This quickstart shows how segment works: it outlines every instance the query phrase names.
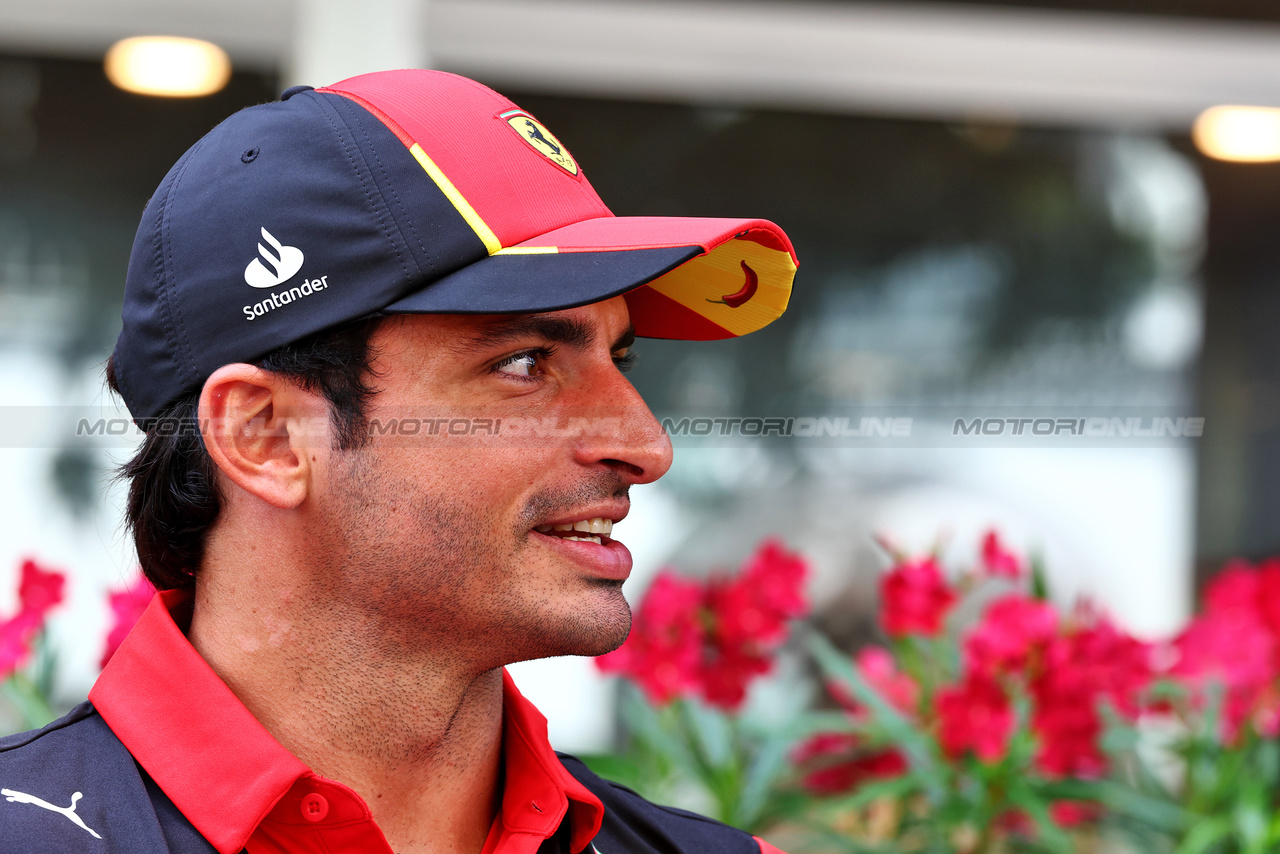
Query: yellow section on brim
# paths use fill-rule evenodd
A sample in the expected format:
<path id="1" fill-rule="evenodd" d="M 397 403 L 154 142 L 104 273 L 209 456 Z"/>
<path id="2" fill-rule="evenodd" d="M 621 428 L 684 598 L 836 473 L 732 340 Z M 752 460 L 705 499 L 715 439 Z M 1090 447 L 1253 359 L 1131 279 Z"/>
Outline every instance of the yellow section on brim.
<path id="1" fill-rule="evenodd" d="M 731 239 L 649 283 L 649 287 L 703 316 L 736 336 L 747 334 L 765 326 L 783 314 L 788 304 L 796 267 L 789 252 L 769 248 L 748 239 Z M 748 295 L 750 274 L 743 267 L 744 262 L 757 276 L 755 292 Z"/>

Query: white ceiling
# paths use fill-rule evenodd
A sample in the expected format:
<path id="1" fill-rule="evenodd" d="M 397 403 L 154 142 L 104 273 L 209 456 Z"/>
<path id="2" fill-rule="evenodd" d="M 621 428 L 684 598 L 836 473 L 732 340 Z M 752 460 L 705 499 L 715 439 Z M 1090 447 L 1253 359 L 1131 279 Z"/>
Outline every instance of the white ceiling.
<path id="1" fill-rule="evenodd" d="M 1199 110 L 1218 103 L 1280 104 L 1280 26 L 945 4 L 754 2 L 703 0 L 367 0 L 357 7 L 347 0 L 74 0 L 0 0 L 0 51 L 97 58 L 114 39 L 147 32 L 205 37 L 225 47 L 240 67 L 277 70 L 286 82 L 324 83 L 375 66 L 428 59 L 433 66 L 475 75 L 496 85 L 568 93 L 803 108 L 935 118 L 998 118 L 1049 124 L 1187 128 Z"/>

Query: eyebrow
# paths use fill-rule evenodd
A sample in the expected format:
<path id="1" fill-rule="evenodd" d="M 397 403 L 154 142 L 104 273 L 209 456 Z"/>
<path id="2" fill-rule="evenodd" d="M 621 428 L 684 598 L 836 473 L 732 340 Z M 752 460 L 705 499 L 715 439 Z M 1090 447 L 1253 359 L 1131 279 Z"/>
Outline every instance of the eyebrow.
<path id="1" fill-rule="evenodd" d="M 579 349 L 588 348 L 596 339 L 595 330 L 587 324 L 574 319 L 533 314 L 498 318 L 488 322 L 475 333 L 464 338 L 459 348 L 468 351 L 478 351 L 508 343 L 512 341 L 534 337 L 556 344 L 562 344 Z M 634 328 L 629 325 L 616 340 L 610 351 L 631 347 L 635 340 Z"/>

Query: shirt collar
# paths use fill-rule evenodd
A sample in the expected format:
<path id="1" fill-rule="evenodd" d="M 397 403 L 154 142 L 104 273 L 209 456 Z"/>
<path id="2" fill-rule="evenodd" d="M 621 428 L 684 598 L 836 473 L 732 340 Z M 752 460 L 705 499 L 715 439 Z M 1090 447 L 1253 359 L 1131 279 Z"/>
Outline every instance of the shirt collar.
<path id="1" fill-rule="evenodd" d="M 265 816 L 301 777 L 314 776 L 309 768 L 271 736 L 191 645 L 178 625 L 189 620 L 192 596 L 182 590 L 158 593 L 95 683 L 88 697 L 106 723 L 177 808 L 221 854 L 238 853 Z M 507 831 L 550 837 L 568 812 L 573 852 L 582 851 L 599 830 L 604 811 L 601 802 L 565 770 L 549 743 L 545 717 L 523 697 L 504 670 L 504 784 L 501 817 Z"/>

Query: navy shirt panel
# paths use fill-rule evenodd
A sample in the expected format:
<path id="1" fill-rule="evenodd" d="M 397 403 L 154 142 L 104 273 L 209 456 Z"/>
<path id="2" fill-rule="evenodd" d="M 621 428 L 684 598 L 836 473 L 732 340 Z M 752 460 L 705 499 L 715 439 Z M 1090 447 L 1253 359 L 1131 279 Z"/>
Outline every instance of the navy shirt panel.
<path id="1" fill-rule="evenodd" d="M 0 854 L 137 854 L 141 852 L 208 853 L 211 849 L 170 849 L 140 771 L 132 757 L 87 701 L 42 729 L 0 739 Z"/>
<path id="2" fill-rule="evenodd" d="M 651 803 L 632 790 L 602 778 L 592 772 L 577 758 L 567 754 L 557 753 L 567 771 L 602 801 L 605 807 L 603 824 L 593 843 L 600 854 L 678 854 L 682 852 L 697 852 L 701 854 L 760 854 L 760 846 L 750 834 L 689 811 Z"/>
<path id="3" fill-rule="evenodd" d="M 43 729 L 0 739 L 0 854 L 217 854 L 139 765 L 87 701 Z M 631 790 L 598 777 L 574 756 L 558 754 L 565 769 L 605 804 L 605 818 L 588 854 L 757 854 L 760 848 L 749 834 L 690 812 L 651 803 Z M 568 854 L 568 820 L 540 849 L 539 854 Z"/>

